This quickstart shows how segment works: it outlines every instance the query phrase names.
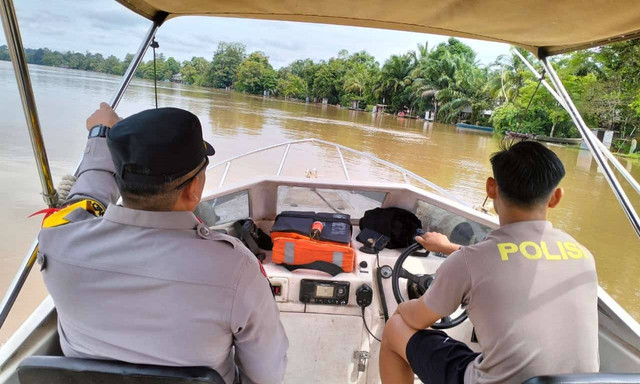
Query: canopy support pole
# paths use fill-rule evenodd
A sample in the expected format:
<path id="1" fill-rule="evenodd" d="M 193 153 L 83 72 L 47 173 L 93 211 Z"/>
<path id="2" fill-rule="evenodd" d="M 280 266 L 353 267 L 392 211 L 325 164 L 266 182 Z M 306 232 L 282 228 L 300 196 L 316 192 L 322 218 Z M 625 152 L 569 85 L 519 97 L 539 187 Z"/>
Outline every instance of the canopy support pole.
<path id="1" fill-rule="evenodd" d="M 544 67 L 560 98 L 564 101 L 564 105 L 581 134 L 584 141 L 598 164 L 601 168 L 615 195 L 635 231 L 638 236 L 640 236 L 640 218 L 631 203 L 608 163 L 600 148 L 597 143 L 600 142 L 589 129 L 571 99 L 555 71 L 549 58 L 544 56 L 541 60 Z M 602 151 L 608 151 L 606 148 Z"/>
<path id="2" fill-rule="evenodd" d="M 14 6 L 12 0 L 0 0 L 0 7 L 5 36 L 10 54 L 26 120 L 35 159 L 42 187 L 42 193 L 45 203 L 51 208 L 55 207 L 58 201 L 57 191 L 55 190 L 42 134 L 34 96 L 25 54 Z"/>
<path id="3" fill-rule="evenodd" d="M 29 76 L 27 65 L 16 16 L 12 0 L 0 0 L 0 10 L 2 14 L 2 20 L 20 92 L 38 168 L 43 186 L 43 194 L 46 202 L 51 208 L 57 204 L 57 193 L 54 189 L 44 144 L 41 133 L 35 101 Z M 24 259 L 16 275 L 7 290 L 0 304 L 0 330 L 13 306 L 35 262 L 38 251 L 38 242 L 37 237 Z M 116 92 L 112 98 L 110 104 L 113 109 L 117 107 L 158 29 L 166 18 L 167 14 L 163 13 L 158 15 L 146 34 L 139 48 L 126 71 Z"/>
<path id="4" fill-rule="evenodd" d="M 115 111 L 127 88 L 146 52 L 153 40 L 158 29 L 162 24 L 168 15 L 164 13 L 158 15 L 144 37 L 137 51 L 124 74 L 118 89 L 112 98 L 110 104 Z"/>
<path id="5" fill-rule="evenodd" d="M 54 186 L 40 124 L 26 59 L 14 6 L 12 0 L 0 0 L 0 9 L 3 27 L 14 70 L 28 129 L 34 155 L 42 187 L 42 194 L 45 202 L 51 209 L 58 204 L 58 195 Z M 35 262 L 38 248 L 36 240 L 28 252 L 0 304 L 0 328 L 1 328 L 11 309 Z"/>

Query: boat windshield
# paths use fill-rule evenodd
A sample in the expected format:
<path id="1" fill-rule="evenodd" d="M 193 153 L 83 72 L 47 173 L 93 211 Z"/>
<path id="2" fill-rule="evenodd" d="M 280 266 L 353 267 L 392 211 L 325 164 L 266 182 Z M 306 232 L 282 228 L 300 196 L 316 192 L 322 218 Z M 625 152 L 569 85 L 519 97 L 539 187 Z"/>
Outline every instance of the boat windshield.
<path id="1" fill-rule="evenodd" d="M 346 190 L 301 187 L 279 186 L 278 193 L 277 212 L 288 211 L 294 210 L 299 211 L 332 212 L 347 214 L 356 219 L 364 216 L 365 211 L 380 207 L 386 198 L 387 193 L 379 191 L 368 191 Z"/>
<path id="2" fill-rule="evenodd" d="M 492 228 L 456 214 L 422 200 L 418 200 L 415 207 L 414 211 L 422 223 L 422 229 L 426 232 L 437 232 L 447 234 L 451 242 L 462 245 L 469 245 L 477 243 L 485 239 Z"/>
<path id="3" fill-rule="evenodd" d="M 211 226 L 233 222 L 239 220 L 248 218 L 250 215 L 249 198 L 249 194 L 247 190 L 243 190 L 214 198 L 210 200 L 202 201 L 195 212 L 198 217 L 207 225 Z"/>

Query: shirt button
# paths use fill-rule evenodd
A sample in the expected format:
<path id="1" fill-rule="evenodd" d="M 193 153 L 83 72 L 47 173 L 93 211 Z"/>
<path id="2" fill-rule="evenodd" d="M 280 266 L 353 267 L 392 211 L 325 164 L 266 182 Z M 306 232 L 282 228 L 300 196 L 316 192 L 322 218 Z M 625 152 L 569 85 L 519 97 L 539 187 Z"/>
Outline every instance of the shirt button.
<path id="1" fill-rule="evenodd" d="M 204 224 L 203 225 L 202 223 L 197 226 L 197 232 L 200 237 L 204 238 L 208 238 L 211 233 L 210 229 Z"/>
<path id="2" fill-rule="evenodd" d="M 38 251 L 36 258 L 37 263 L 40 265 L 40 271 L 44 270 L 46 267 L 46 257 L 43 253 L 39 252 Z"/>

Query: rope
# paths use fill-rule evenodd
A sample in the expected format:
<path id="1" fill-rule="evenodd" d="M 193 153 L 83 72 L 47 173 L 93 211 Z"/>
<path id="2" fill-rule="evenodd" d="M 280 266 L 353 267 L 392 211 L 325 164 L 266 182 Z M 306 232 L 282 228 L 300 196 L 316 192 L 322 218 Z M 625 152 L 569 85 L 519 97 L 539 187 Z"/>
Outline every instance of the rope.
<path id="1" fill-rule="evenodd" d="M 539 80 L 535 89 L 529 100 L 529 101 L 524 113 L 525 117 L 531 105 L 532 101 L 544 79 L 545 74 L 545 70 L 543 70 L 538 80 Z M 521 124 L 521 120 L 519 120 L 516 124 L 516 129 L 519 133 Z"/>
<path id="2" fill-rule="evenodd" d="M 156 58 L 156 50 L 159 46 L 159 45 L 155 39 L 154 37 L 150 46 L 153 48 L 153 54 L 154 74 L 154 82 L 155 100 L 155 104 L 156 110 L 158 107 L 157 84 L 157 79 Z"/>
<path id="3" fill-rule="evenodd" d="M 539 79 L 539 81 L 530 99 L 526 109 L 525 111 L 525 115 L 526 115 L 533 100 L 533 99 L 537 92 L 540 86 L 544 79 L 546 73 L 544 69 L 543 70 Z"/>
<path id="4" fill-rule="evenodd" d="M 62 178 L 58 186 L 57 190 L 59 198 L 58 201 L 60 206 L 66 202 L 70 192 L 77 179 L 74 175 L 66 175 L 62 177 Z"/>

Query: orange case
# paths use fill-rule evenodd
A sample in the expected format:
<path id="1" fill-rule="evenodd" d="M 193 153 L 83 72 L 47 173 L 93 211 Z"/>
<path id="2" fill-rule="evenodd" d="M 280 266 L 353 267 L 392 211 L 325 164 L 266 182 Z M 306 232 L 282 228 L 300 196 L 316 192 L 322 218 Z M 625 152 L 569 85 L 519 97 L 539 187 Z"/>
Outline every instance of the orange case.
<path id="1" fill-rule="evenodd" d="M 355 250 L 348 244 L 333 242 L 313 240 L 310 237 L 291 232 L 272 232 L 271 235 L 273 242 L 272 257 L 272 261 L 279 264 L 298 265 L 302 265 L 311 263 L 315 261 L 323 261 L 335 264 L 342 268 L 344 272 L 352 272 L 354 268 Z"/>

